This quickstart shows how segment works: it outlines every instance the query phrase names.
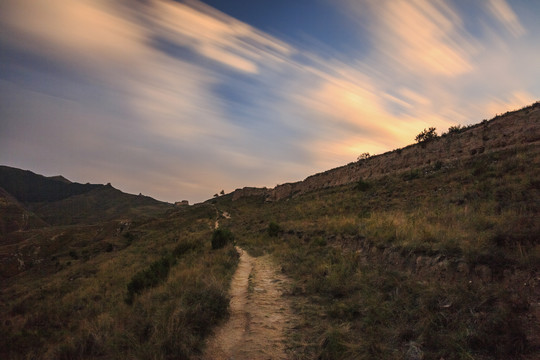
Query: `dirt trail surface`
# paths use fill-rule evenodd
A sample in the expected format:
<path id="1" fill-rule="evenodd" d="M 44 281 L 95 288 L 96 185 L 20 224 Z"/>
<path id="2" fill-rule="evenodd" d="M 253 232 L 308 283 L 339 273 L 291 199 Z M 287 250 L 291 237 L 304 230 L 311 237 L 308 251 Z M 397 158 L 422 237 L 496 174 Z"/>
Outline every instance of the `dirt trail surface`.
<path id="1" fill-rule="evenodd" d="M 239 266 L 232 280 L 230 291 L 231 300 L 230 307 L 230 319 L 217 330 L 214 337 L 209 340 L 206 351 L 202 359 L 207 360 L 246 360 L 287 359 L 284 346 L 285 332 L 293 326 L 293 316 L 288 302 L 283 296 L 287 279 L 272 262 L 268 255 L 256 258 L 252 257 L 241 249 L 237 249 L 241 256 Z"/>

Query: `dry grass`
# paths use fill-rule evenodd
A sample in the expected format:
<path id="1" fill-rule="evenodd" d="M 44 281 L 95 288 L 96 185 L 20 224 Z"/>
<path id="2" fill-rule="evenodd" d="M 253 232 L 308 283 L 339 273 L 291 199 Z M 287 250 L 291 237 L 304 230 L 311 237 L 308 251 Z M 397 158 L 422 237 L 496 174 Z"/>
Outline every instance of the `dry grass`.
<path id="1" fill-rule="evenodd" d="M 284 271 L 295 280 L 290 293 L 296 309 L 304 321 L 290 337 L 291 359 L 402 359 L 415 353 L 431 359 L 511 359 L 538 355 L 538 344 L 531 343 L 537 331 L 528 304 L 539 296 L 536 286 L 530 282 L 540 263 L 537 219 L 540 208 L 540 190 L 537 182 L 540 159 L 537 147 L 524 148 L 479 156 L 459 163 L 441 164 L 365 183 L 360 190 L 355 184 L 322 190 L 284 201 L 264 204 L 255 198 L 231 202 L 224 198 L 217 204 L 233 216 L 227 224 L 233 230 L 242 246 L 257 254 L 272 253 L 280 262 Z M 276 239 L 266 233 L 270 223 L 278 224 L 281 230 Z"/>
<path id="2" fill-rule="evenodd" d="M 117 358 L 166 359 L 188 358 L 200 352 L 209 333 L 228 313 L 227 287 L 238 262 L 238 255 L 231 245 L 218 250 L 211 250 L 211 221 L 207 220 L 205 226 L 192 232 L 185 224 L 194 222 L 183 214 L 171 212 L 169 219 L 141 224 L 132 230 L 139 235 L 126 246 L 125 238 L 110 234 L 100 240 L 122 246 L 113 251 L 90 252 L 91 243 L 73 249 L 77 254 L 92 253 L 86 260 L 78 255 L 76 260 L 66 252 L 54 256 L 63 266 L 57 267 L 54 273 L 42 273 L 38 267 L 21 274 L 3 289 L 0 331 L 0 354 L 2 358 L 17 359 L 38 358 L 49 359 Z M 129 306 L 123 301 L 128 293 L 127 285 L 134 275 L 165 256 L 176 258 L 167 275 L 154 285 L 141 290 Z"/>

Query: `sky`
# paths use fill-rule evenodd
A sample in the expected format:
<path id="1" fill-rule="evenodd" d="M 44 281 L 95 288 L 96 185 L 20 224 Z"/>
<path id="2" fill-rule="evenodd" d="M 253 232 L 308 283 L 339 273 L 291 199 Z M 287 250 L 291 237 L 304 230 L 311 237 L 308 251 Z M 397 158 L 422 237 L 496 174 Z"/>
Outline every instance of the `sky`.
<path id="1" fill-rule="evenodd" d="M 379 154 L 413 143 L 417 133 L 432 125 L 440 133 L 455 125 L 469 125 L 540 100 L 540 1 L 530 0 L 211 0 L 205 1 L 137 0 L 0 0 L 0 164 L 26 169 L 48 176 L 62 175 L 75 182 L 109 183 L 125 192 L 147 195 L 170 203 L 186 199 L 192 203 L 204 201 L 222 190 L 229 192 L 245 186 L 272 187 L 282 183 L 301 180 L 310 175 L 352 162 L 362 153 Z"/>

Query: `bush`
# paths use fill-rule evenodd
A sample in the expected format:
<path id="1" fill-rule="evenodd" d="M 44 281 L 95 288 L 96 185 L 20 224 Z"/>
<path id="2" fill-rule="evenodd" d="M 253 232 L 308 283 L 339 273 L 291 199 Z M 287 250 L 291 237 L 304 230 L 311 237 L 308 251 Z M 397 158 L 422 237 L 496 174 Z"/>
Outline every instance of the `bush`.
<path id="1" fill-rule="evenodd" d="M 417 179 L 420 177 L 420 171 L 417 169 L 413 170 L 408 171 L 410 172 L 406 172 L 401 175 L 403 180 L 406 181 Z"/>
<path id="2" fill-rule="evenodd" d="M 450 126 L 448 129 L 448 134 L 458 133 L 465 129 L 460 125 L 456 125 L 454 126 Z"/>
<path id="3" fill-rule="evenodd" d="M 267 230 L 269 236 L 273 237 L 277 237 L 279 233 L 281 230 L 280 226 L 276 223 L 275 222 L 271 222 L 268 227 Z"/>
<path id="4" fill-rule="evenodd" d="M 134 234 L 130 232 L 127 232 L 123 234 L 123 236 L 127 241 L 127 245 L 129 245 L 135 240 L 135 236 Z"/>
<path id="5" fill-rule="evenodd" d="M 197 242 L 193 241 L 183 241 L 177 245 L 173 251 L 173 255 L 176 257 L 179 257 L 197 248 L 199 245 Z"/>
<path id="6" fill-rule="evenodd" d="M 364 152 L 366 153 L 363 153 L 359 156 L 357 158 L 358 161 L 365 160 L 369 159 L 371 156 L 368 152 Z"/>
<path id="7" fill-rule="evenodd" d="M 127 304 L 132 304 L 134 299 L 135 295 L 139 294 L 146 288 L 154 287 L 166 279 L 170 270 L 171 266 L 175 264 L 176 262 L 175 258 L 171 256 L 165 256 L 151 264 L 147 269 L 137 272 L 130 281 L 127 286 L 128 294 L 125 300 Z"/>
<path id="8" fill-rule="evenodd" d="M 196 288 L 185 293 L 183 297 L 183 303 L 186 313 L 186 317 L 190 323 L 189 325 L 195 333 L 204 336 L 208 335 L 211 329 L 215 324 L 228 315 L 229 303 L 229 298 L 226 292 L 221 288 L 214 286 L 210 286 L 198 289 Z"/>
<path id="9" fill-rule="evenodd" d="M 225 229 L 216 229 L 213 234 L 212 237 L 212 249 L 219 249 L 225 247 L 228 243 L 232 243 L 234 241 L 234 237 L 233 235 L 229 230 Z"/>
<path id="10" fill-rule="evenodd" d="M 439 136 L 436 133 L 436 128 L 432 127 L 428 128 L 430 129 L 425 129 L 415 137 L 415 140 L 419 143 L 424 143 L 435 139 Z"/>
<path id="11" fill-rule="evenodd" d="M 367 182 L 361 179 L 356 184 L 355 188 L 359 191 L 363 192 L 368 190 L 371 186 L 370 183 Z"/>

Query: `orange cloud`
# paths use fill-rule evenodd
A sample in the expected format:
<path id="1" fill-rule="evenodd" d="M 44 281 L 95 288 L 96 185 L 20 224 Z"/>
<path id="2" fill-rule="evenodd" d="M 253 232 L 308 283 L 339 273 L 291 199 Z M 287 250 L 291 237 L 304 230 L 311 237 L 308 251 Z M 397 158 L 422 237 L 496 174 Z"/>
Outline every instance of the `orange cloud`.
<path id="1" fill-rule="evenodd" d="M 376 46 L 382 46 L 384 53 L 398 61 L 404 66 L 416 72 L 426 72 L 437 75 L 454 76 L 466 73 L 473 69 L 467 57 L 467 53 L 454 40 L 457 36 L 456 28 L 461 22 L 460 17 L 441 1 L 430 1 L 424 0 L 410 1 L 400 0 L 384 2 L 380 9 L 380 25 L 383 29 L 376 30 L 381 42 Z"/>
<path id="2" fill-rule="evenodd" d="M 265 61 L 271 59 L 279 61 L 281 57 L 289 55 L 292 49 L 288 45 L 241 22 L 197 1 L 190 1 L 186 4 L 167 1 L 155 1 L 153 4 L 155 21 L 172 33 L 178 35 L 178 41 L 191 47 L 201 55 L 243 72 L 258 73 L 257 61 L 265 55 Z"/>
<path id="3" fill-rule="evenodd" d="M 42 52 L 48 52 L 48 56 L 63 57 L 68 56 L 73 61 L 91 66 L 93 62 L 125 65 L 128 60 L 132 66 L 136 64 L 138 59 L 145 50 L 145 46 L 141 43 L 144 36 L 143 31 L 140 27 L 118 15 L 114 10 L 99 2 L 84 0 L 77 1 L 57 0 L 40 1 L 8 0 L 3 4 L 4 8 L 3 20 L 7 25 L 16 31 L 17 36 L 11 39 L 19 46 L 28 46 L 34 49 L 37 42 Z"/>

